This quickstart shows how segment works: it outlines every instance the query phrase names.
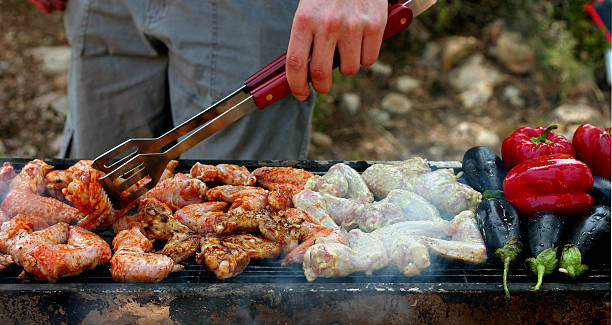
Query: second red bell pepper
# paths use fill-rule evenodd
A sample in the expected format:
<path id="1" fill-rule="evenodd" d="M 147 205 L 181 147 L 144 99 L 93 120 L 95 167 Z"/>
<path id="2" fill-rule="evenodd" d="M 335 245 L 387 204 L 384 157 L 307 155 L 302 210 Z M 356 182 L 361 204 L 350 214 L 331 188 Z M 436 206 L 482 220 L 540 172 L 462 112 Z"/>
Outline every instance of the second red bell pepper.
<path id="1" fill-rule="evenodd" d="M 566 154 L 556 154 L 534 158 L 519 164 L 509 171 L 503 183 L 504 192 L 507 200 L 514 204 L 522 216 L 529 217 L 540 211 L 548 211 L 565 217 L 579 214 L 593 206 L 593 198 L 587 193 L 593 185 L 593 174 L 586 164 Z"/>
<path id="2" fill-rule="evenodd" d="M 546 128 L 542 126 L 535 128 L 527 127 L 523 127 L 516 130 L 503 141 L 501 150 L 503 163 L 509 169 L 526 160 L 541 156 L 553 154 L 568 154 L 575 157 L 574 148 L 567 138 L 561 135 L 554 134 L 552 130 L 557 128 L 557 125 L 553 125 Z"/>
<path id="3" fill-rule="evenodd" d="M 591 124 L 583 124 L 575 131 L 572 142 L 575 149 L 577 158 L 586 163 L 591 169 L 594 175 L 600 176 L 609 179 L 611 178 L 611 139 L 610 128 L 604 129 L 595 126 Z"/>

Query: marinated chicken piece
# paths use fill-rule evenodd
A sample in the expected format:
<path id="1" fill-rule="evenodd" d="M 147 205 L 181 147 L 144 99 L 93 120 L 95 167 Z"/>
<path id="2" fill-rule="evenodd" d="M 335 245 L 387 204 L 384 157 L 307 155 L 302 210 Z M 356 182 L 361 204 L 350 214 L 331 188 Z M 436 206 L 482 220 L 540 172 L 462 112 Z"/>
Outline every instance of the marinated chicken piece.
<path id="1" fill-rule="evenodd" d="M 176 175 L 159 183 L 148 192 L 140 198 L 142 199 L 149 198 L 154 198 L 168 205 L 168 207 L 174 211 L 190 204 L 200 203 L 204 202 L 204 198 L 207 190 L 205 183 L 197 179 L 191 178 L 188 174 L 177 173 Z"/>
<path id="2" fill-rule="evenodd" d="M 275 190 L 270 191 L 268 198 L 268 204 L 270 208 L 276 211 L 281 211 L 289 209 L 294 207 L 292 197 L 296 194 L 300 192 L 295 190 L 298 188 L 290 184 L 279 184 Z"/>
<path id="3" fill-rule="evenodd" d="M 53 224 L 59 222 L 73 223 L 83 218 L 83 215 L 75 208 L 65 203 L 49 197 L 43 197 L 28 191 L 15 190 L 9 192 L 0 207 L 9 216 L 14 216 L 21 214 L 39 217 L 45 219 L 48 223 Z"/>
<path id="4" fill-rule="evenodd" d="M 232 203 L 238 196 L 234 195 L 238 192 L 245 190 L 253 189 L 255 192 L 256 187 L 249 186 L 231 185 L 225 185 L 221 186 L 217 186 L 208 190 L 206 194 L 206 201 L 222 201 Z"/>
<path id="5" fill-rule="evenodd" d="M 413 236 L 398 236 L 400 237 L 390 240 L 383 240 L 383 243 L 390 261 L 398 270 L 406 276 L 415 276 L 420 274 L 425 269 L 430 266 L 430 257 L 428 247 L 423 242 L 423 237 Z"/>
<path id="6" fill-rule="evenodd" d="M 72 203 L 85 217 L 78 221 L 77 225 L 88 230 L 101 230 L 111 225 L 119 218 L 121 213 L 115 210 L 99 180 L 99 179 L 105 175 L 88 164 L 84 164 L 74 169 L 71 172 L 73 180 L 62 191 L 66 200 Z M 71 167 L 76 167 L 76 164 Z"/>
<path id="7" fill-rule="evenodd" d="M 1 207 L 0 209 L 0 224 L 4 222 L 9 220 L 10 219 L 8 215 L 4 212 L 4 209 L 3 211 Z"/>
<path id="8" fill-rule="evenodd" d="M 335 229 L 339 228 L 327 210 L 321 194 L 318 193 L 311 190 L 304 190 L 293 196 L 293 202 L 295 207 L 307 213 L 310 218 L 315 222 L 323 226 Z"/>
<path id="9" fill-rule="evenodd" d="M 268 191 L 262 188 L 250 186 L 223 185 L 213 188 L 207 192 L 207 201 L 224 201 L 232 204 L 228 210 L 253 211 L 261 210 L 266 207 L 268 202 Z"/>
<path id="10" fill-rule="evenodd" d="M 0 271 L 4 270 L 10 266 L 11 265 L 15 263 L 11 255 L 7 254 L 0 254 Z"/>
<path id="11" fill-rule="evenodd" d="M 251 234 L 234 234 L 220 237 L 222 245 L 232 248 L 241 248 L 247 253 L 250 259 L 259 259 L 272 258 L 278 256 L 281 251 L 281 247 L 280 243 L 273 241 L 261 238 Z"/>
<path id="12" fill-rule="evenodd" d="M 40 195 L 44 194 L 46 190 L 46 182 L 45 175 L 54 167 L 38 159 L 36 159 L 27 163 L 13 179 L 10 184 L 10 191 L 28 191 L 35 194 Z"/>
<path id="13" fill-rule="evenodd" d="M 24 263 L 29 263 L 27 267 L 31 267 L 31 259 L 28 254 L 32 250 L 38 246 L 44 244 L 59 244 L 67 242 L 69 235 L 69 225 L 65 223 L 58 223 L 38 231 L 30 232 L 24 229 L 18 231 L 10 241 L 7 251 L 12 256 L 16 263 L 22 266 L 25 268 Z"/>
<path id="14" fill-rule="evenodd" d="M 334 277 L 345 276 L 357 272 L 363 272 L 370 273 L 384 267 L 389 263 L 389 259 L 382 241 L 370 234 L 362 232 L 361 230 L 356 229 L 349 232 L 349 246 L 338 243 L 330 243 L 316 244 L 310 247 L 306 252 L 304 256 L 303 267 L 305 276 L 308 281 L 312 281 L 318 277 Z"/>
<path id="15" fill-rule="evenodd" d="M 153 248 L 152 244 L 145 236 L 137 226 L 130 229 L 121 231 L 113 240 L 113 247 L 115 252 L 110 261 L 110 273 L 114 280 L 120 282 L 158 282 L 167 277 L 169 273 L 174 272 L 181 271 L 184 267 L 173 262 L 172 258 L 160 254 L 150 253 Z"/>
<path id="16" fill-rule="evenodd" d="M 219 164 L 215 166 L 197 163 L 191 168 L 190 173 L 192 177 L 199 179 L 204 182 L 216 182 L 231 185 L 238 185 L 251 186 L 255 184 L 256 178 L 250 173 L 246 167 L 230 164 Z"/>
<path id="17" fill-rule="evenodd" d="M 15 175 L 14 167 L 8 162 L 4 162 L 2 167 L 0 167 L 0 202 L 5 196 L 9 190 L 11 181 L 15 178 L 16 174 Z"/>
<path id="18" fill-rule="evenodd" d="M 24 232 L 29 233 L 33 231 L 41 230 L 48 227 L 50 225 L 44 219 L 37 217 L 30 216 L 19 214 L 13 218 L 1 224 L 0 229 L 0 251 L 4 252 L 8 252 L 9 247 L 12 242 L 13 238 L 20 232 Z"/>
<path id="19" fill-rule="evenodd" d="M 413 192 L 399 189 L 397 189 L 390 192 L 385 199 L 381 200 L 381 202 L 394 204 L 401 209 L 405 221 L 432 220 L 440 220 L 441 218 L 439 212 L 434 205 L 421 196 Z"/>
<path id="20" fill-rule="evenodd" d="M 376 197 L 381 199 L 386 197 L 391 190 L 398 189 L 402 189 L 414 192 L 414 187 L 409 180 L 414 176 L 423 173 L 431 171 L 427 161 L 418 157 L 403 161 L 399 164 L 392 165 L 384 164 L 375 164 L 367 168 L 361 175 L 370 190 Z"/>
<path id="21" fill-rule="evenodd" d="M 137 213 L 128 215 L 127 214 L 122 216 L 115 221 L 112 225 L 113 232 L 116 234 L 123 230 L 128 230 L 133 227 L 135 226 L 139 227 L 143 227 L 142 226 L 140 222 L 140 216 L 138 212 Z"/>
<path id="22" fill-rule="evenodd" d="M 308 181 L 305 188 L 308 189 L 338 197 L 347 198 L 359 203 L 368 203 L 373 201 L 374 199 L 373 195 L 359 173 L 349 166 L 343 163 L 339 163 L 332 166 L 323 177 L 315 176 Z M 333 183 L 338 181 L 338 186 Z"/>
<path id="23" fill-rule="evenodd" d="M 482 198 L 481 193 L 473 189 L 470 186 L 457 182 L 458 177 L 452 169 L 440 169 L 427 173 L 416 175 L 412 181 L 414 185 L 414 191 L 435 205 L 439 209 L 453 216 L 465 210 L 470 210 L 474 211 L 479 204 Z"/>
<path id="24" fill-rule="evenodd" d="M 148 238 L 163 240 L 167 240 L 175 233 L 180 232 L 187 233 L 192 232 L 190 228 L 180 222 L 179 220 L 175 219 L 169 207 L 164 203 L 153 198 L 145 198 L 141 203 L 140 208 L 138 213 L 139 217 L 139 221 Z"/>
<path id="25" fill-rule="evenodd" d="M 355 212 L 355 218 L 354 222 L 358 227 L 360 229 L 367 232 L 371 232 L 375 230 L 386 226 L 392 224 L 407 220 L 401 208 L 394 204 L 380 201 L 360 206 Z"/>
<path id="26" fill-rule="evenodd" d="M 210 271 L 213 272 L 218 279 L 225 279 L 233 277 L 241 273 L 246 267 L 250 261 L 249 255 L 247 253 L 244 249 L 237 247 L 228 247 L 223 245 L 220 236 L 209 234 L 210 235 L 203 236 L 200 242 L 200 251 L 196 256 L 196 261 L 199 265 L 203 262 Z"/>
<path id="27" fill-rule="evenodd" d="M 295 249 L 300 242 L 311 236 L 315 232 L 321 229 L 326 228 L 313 223 L 307 215 L 303 211 L 292 208 L 287 210 L 276 213 L 265 213 L 259 214 L 259 221 L 258 225 L 259 231 L 265 238 L 278 242 L 282 245 L 283 249 L 286 254 Z"/>
<path id="28" fill-rule="evenodd" d="M 169 256 L 175 263 L 179 263 L 185 260 L 195 253 L 199 247 L 201 235 L 194 233 L 176 232 L 170 237 L 164 247 L 156 253 L 159 254 Z"/>
<path id="29" fill-rule="evenodd" d="M 120 196 L 123 199 L 127 198 L 127 197 L 140 188 L 150 182 L 152 178 L 148 175 L 134 184 L 129 188 L 121 193 Z M 178 164 L 178 160 L 170 160 L 161 175 L 159 181 L 158 179 L 158 184 L 164 180 L 172 178 L 174 174 L 174 170 Z M 113 181 L 117 184 L 122 182 L 123 180 L 122 178 L 118 178 Z"/>
<path id="30" fill-rule="evenodd" d="M 291 167 L 261 167 L 254 170 L 252 173 L 256 178 L 258 183 L 267 189 L 274 190 L 278 188 L 282 184 L 289 184 L 295 186 L 297 191 L 303 190 L 306 183 L 313 175 L 313 174 L 305 170 Z"/>
<path id="31" fill-rule="evenodd" d="M 474 212 L 469 210 L 465 210 L 454 217 L 449 226 L 449 232 L 452 236 L 452 240 L 446 240 L 438 238 L 424 238 L 423 240 L 433 252 L 439 255 L 450 259 L 479 264 L 485 263 L 487 259 L 487 251 L 480 231 L 476 222 Z"/>
<path id="32" fill-rule="evenodd" d="M 220 223 L 219 219 L 227 216 L 225 212 L 230 204 L 222 201 L 215 201 L 213 202 L 207 202 L 189 205 L 177 210 L 174 214 L 174 218 L 191 229 L 193 231 L 200 233 L 210 233 L 215 232 L 214 226 Z"/>
<path id="33" fill-rule="evenodd" d="M 64 196 L 63 191 L 74 179 L 74 173 L 82 174 L 88 172 L 89 168 L 90 168 L 93 161 L 91 160 L 81 160 L 76 163 L 65 170 L 53 170 L 49 171 L 45 177 L 47 183 L 46 186 L 46 191 L 48 195 L 59 200 L 65 200 Z"/>
<path id="34" fill-rule="evenodd" d="M 112 251 L 107 243 L 97 235 L 80 227 L 70 226 L 67 244 L 56 244 L 48 243 L 39 245 L 29 250 L 21 261 L 21 264 L 26 272 L 33 274 L 36 279 L 54 282 L 62 276 L 74 276 L 79 274 L 88 269 L 94 269 L 99 266 L 108 263 L 112 255 Z"/>

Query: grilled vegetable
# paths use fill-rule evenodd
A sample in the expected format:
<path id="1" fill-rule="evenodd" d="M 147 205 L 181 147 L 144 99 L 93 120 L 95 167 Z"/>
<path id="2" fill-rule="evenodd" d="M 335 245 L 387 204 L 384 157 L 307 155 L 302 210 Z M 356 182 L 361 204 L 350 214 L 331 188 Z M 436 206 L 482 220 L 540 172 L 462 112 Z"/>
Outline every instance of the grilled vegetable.
<path id="1" fill-rule="evenodd" d="M 592 252 L 600 245 L 609 245 L 611 217 L 610 207 L 601 205 L 595 207 L 581 218 L 572 230 L 563 249 L 560 261 L 560 265 L 559 272 L 566 274 L 571 277 L 578 276 L 588 269 L 588 265 L 582 264 L 582 260 Z"/>
<path id="2" fill-rule="evenodd" d="M 528 217 L 540 211 L 549 211 L 562 216 L 568 216 L 579 215 L 593 206 L 593 198 L 587 193 L 593 186 L 593 177 L 588 165 L 565 154 L 557 154 L 530 159 L 516 166 L 508 172 L 503 185 L 507 200 L 515 205 L 521 215 Z"/>
<path id="3" fill-rule="evenodd" d="M 527 228 L 527 237 L 528 247 L 532 257 L 525 259 L 527 265 L 538 278 L 537 283 L 533 289 L 534 291 L 539 290 L 543 280 L 543 276 L 551 274 L 556 268 L 558 263 L 557 254 L 557 249 L 564 224 L 562 220 L 555 214 L 548 212 L 540 212 L 528 221 Z"/>
<path id="4" fill-rule="evenodd" d="M 507 276 L 510 263 L 516 262 L 522 251 L 522 244 L 520 240 L 519 214 L 514 207 L 510 203 L 503 199 L 493 198 L 488 198 L 483 200 L 477 208 L 475 217 L 489 253 L 493 254 L 500 263 L 504 266 L 503 279 L 504 290 L 508 299 L 510 296 L 507 284 Z"/>
<path id="5" fill-rule="evenodd" d="M 564 136 L 555 134 L 551 131 L 557 128 L 557 125 L 553 125 L 546 128 L 541 126 L 536 128 L 524 127 L 516 130 L 502 142 L 502 158 L 506 168 L 510 169 L 520 163 L 529 159 L 552 154 L 568 154 L 575 157 L 575 152 L 573 146 Z"/>
<path id="6" fill-rule="evenodd" d="M 499 190 L 503 190 L 503 180 L 506 174 L 506 170 L 501 160 L 492 149 L 484 146 L 478 146 L 470 149 L 463 155 L 462 167 L 464 174 L 469 184 L 475 189 L 481 192 Z"/>
<path id="7" fill-rule="evenodd" d="M 572 142 L 576 152 L 576 157 L 587 164 L 591 169 L 594 175 L 600 176 L 609 179 L 611 175 L 611 139 L 610 128 L 603 129 L 590 124 L 583 124 L 575 131 Z"/>
<path id="8" fill-rule="evenodd" d="M 593 197 L 595 205 L 604 205 L 611 206 L 611 184 L 610 180 L 598 176 L 594 177 L 593 187 L 589 190 L 589 194 Z"/>

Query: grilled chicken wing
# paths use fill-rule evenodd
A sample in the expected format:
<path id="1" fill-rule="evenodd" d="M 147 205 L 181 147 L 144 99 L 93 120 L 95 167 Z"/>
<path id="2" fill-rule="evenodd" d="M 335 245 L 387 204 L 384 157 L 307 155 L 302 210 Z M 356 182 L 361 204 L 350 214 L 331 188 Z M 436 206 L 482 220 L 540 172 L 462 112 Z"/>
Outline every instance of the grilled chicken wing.
<path id="1" fill-rule="evenodd" d="M 297 191 L 304 189 L 304 186 L 308 180 L 313 174 L 302 169 L 287 167 L 261 167 L 254 170 L 252 174 L 256 177 L 258 183 L 270 190 L 275 190 L 282 184 L 289 184 L 295 186 Z"/>
<path id="2" fill-rule="evenodd" d="M 28 191 L 40 195 L 45 193 L 46 189 L 46 182 L 45 175 L 54 167 L 38 159 L 36 159 L 27 163 L 13 179 L 10 184 L 10 190 Z"/>
<path id="3" fill-rule="evenodd" d="M 269 192 L 268 199 L 268 204 L 270 208 L 276 211 L 281 211 L 289 209 L 294 207 L 292 197 L 299 192 L 298 188 L 296 186 L 289 184 L 280 184 L 275 187 L 277 188 Z"/>
<path id="4" fill-rule="evenodd" d="M 158 282 L 167 277 L 169 273 L 174 272 L 181 271 L 184 267 L 174 263 L 173 259 L 165 255 L 150 253 L 153 248 L 152 244 L 144 235 L 138 227 L 134 227 L 130 229 L 121 231 L 113 240 L 113 247 L 115 252 L 110 261 L 111 266 L 110 269 L 111 275 L 115 281 L 124 282 Z"/>
<path id="5" fill-rule="evenodd" d="M 207 202 L 189 205 L 177 210 L 174 214 L 174 218 L 190 228 L 193 231 L 200 233 L 208 233 L 215 232 L 214 226 L 221 223 L 218 219 L 226 217 L 227 215 L 224 211 L 228 209 L 229 204 L 222 201 L 216 201 L 212 202 Z"/>
<path id="6" fill-rule="evenodd" d="M 81 160 L 76 163 L 65 170 L 50 170 L 45 177 L 47 183 L 46 186 L 46 191 L 48 195 L 59 200 L 63 200 L 64 198 L 63 190 L 74 180 L 75 176 L 74 174 L 75 172 L 79 174 L 87 173 L 93 161 L 91 160 Z"/>
<path id="7" fill-rule="evenodd" d="M 221 242 L 224 246 L 240 248 L 246 251 L 250 259 L 259 259 L 272 258 L 278 256 L 281 251 L 281 247 L 280 243 L 262 238 L 251 234 L 234 234 L 230 235 L 222 236 Z"/>
<path id="8" fill-rule="evenodd" d="M 190 228 L 180 222 L 179 220 L 175 219 L 169 207 L 164 203 L 153 198 L 147 198 L 141 201 L 141 205 L 139 211 L 140 223 L 148 236 L 150 238 L 161 240 L 167 240 L 175 233 L 180 232 L 187 233 L 191 232 Z"/>
<path id="9" fill-rule="evenodd" d="M 12 241 L 16 234 L 20 232 L 29 232 L 41 230 L 49 226 L 48 222 L 40 217 L 36 217 L 20 214 L 18 214 L 13 218 L 3 223 L 0 227 L 0 251 L 7 252 Z"/>
<path id="10" fill-rule="evenodd" d="M 8 216 L 15 216 L 19 214 L 23 214 L 42 218 L 46 220 L 51 224 L 59 222 L 73 223 L 83 218 L 83 215 L 75 208 L 58 200 L 48 197 L 43 197 L 29 191 L 13 190 L 6 196 L 0 207 L 6 212 Z"/>
<path id="11" fill-rule="evenodd" d="M 151 190 L 141 197 L 141 199 L 150 198 L 154 198 L 165 203 L 168 207 L 174 211 L 190 204 L 200 203 L 204 201 L 207 189 L 205 183 L 197 179 L 192 178 L 186 174 L 179 173 L 170 178 L 159 183 Z"/>
<path id="12" fill-rule="evenodd" d="M 157 251 L 157 254 L 160 254 L 168 256 L 176 263 L 180 263 L 195 253 L 199 247 L 201 235 L 190 232 L 191 233 L 181 232 L 176 232 L 170 237 L 165 245 L 161 250 Z"/>
<path id="13" fill-rule="evenodd" d="M 250 186 L 228 185 L 218 186 L 208 191 L 207 196 L 207 201 L 224 201 L 232 204 L 228 210 L 255 211 L 260 210 L 266 207 L 268 202 L 268 191 L 262 188 Z"/>
<path id="14" fill-rule="evenodd" d="M 228 247 L 223 245 L 220 236 L 209 234 L 210 235 L 203 236 L 200 242 L 200 247 L 201 251 L 196 255 L 196 261 L 199 265 L 203 262 L 210 271 L 213 272 L 218 279 L 226 279 L 240 274 L 246 267 L 250 261 L 249 255 L 247 253 L 244 249 L 237 247 Z"/>
<path id="15" fill-rule="evenodd" d="M 197 163 L 191 168 L 190 172 L 191 176 L 205 182 L 217 182 L 232 185 L 238 185 L 251 186 L 255 184 L 256 178 L 250 173 L 246 167 L 230 164 L 218 164 L 217 166 L 201 164 L 202 163 Z"/>
<path id="16" fill-rule="evenodd" d="M 257 232 L 261 218 L 269 213 L 267 210 L 250 211 L 236 210 L 230 210 L 228 213 L 213 217 L 214 220 L 212 224 L 213 231 L 217 234 L 248 233 Z"/>
<path id="17" fill-rule="evenodd" d="M 321 193 L 325 193 L 337 197 L 347 198 L 359 203 L 368 203 L 373 201 L 374 199 L 373 195 L 359 173 L 349 166 L 343 163 L 338 163 L 329 168 L 328 172 L 323 177 L 314 176 L 308 181 L 304 188 L 313 190 Z"/>

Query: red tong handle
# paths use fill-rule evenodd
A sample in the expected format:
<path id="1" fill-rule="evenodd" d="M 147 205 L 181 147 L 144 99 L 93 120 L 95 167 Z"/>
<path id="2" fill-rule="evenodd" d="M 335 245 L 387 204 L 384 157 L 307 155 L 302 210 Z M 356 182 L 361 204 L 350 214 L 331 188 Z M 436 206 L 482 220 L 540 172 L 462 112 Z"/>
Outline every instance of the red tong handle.
<path id="1" fill-rule="evenodd" d="M 286 53 L 285 53 L 245 80 L 245 84 L 253 97 L 258 108 L 262 109 L 291 93 L 286 77 L 285 72 Z M 413 14 L 411 9 L 399 3 L 389 7 L 388 17 L 387 22 L 383 36 L 383 41 L 388 39 L 397 34 L 406 28 L 411 24 L 413 18 Z M 338 66 L 339 60 L 334 59 L 334 68 Z"/>

